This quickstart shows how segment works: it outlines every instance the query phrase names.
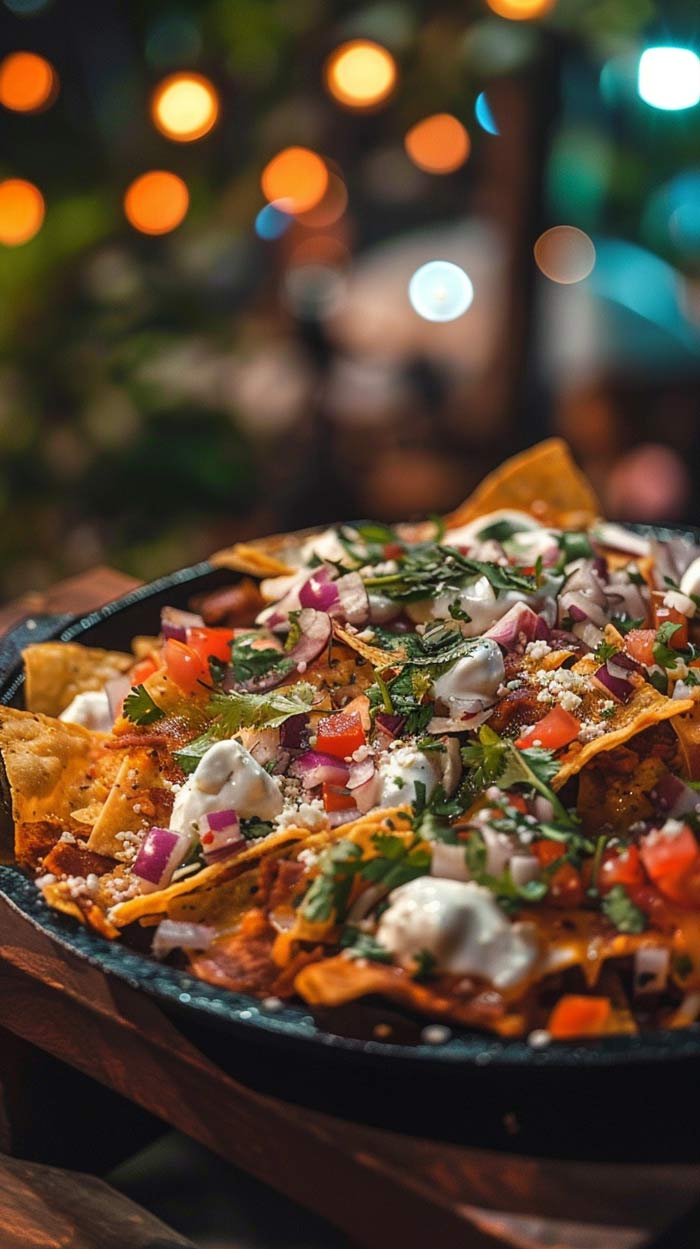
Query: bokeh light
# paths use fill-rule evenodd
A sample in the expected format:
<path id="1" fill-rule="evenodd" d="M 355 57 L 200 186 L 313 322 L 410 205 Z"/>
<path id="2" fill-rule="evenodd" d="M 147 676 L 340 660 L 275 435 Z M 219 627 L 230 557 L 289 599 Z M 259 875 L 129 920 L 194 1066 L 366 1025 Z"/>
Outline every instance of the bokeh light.
<path id="1" fill-rule="evenodd" d="M 332 53 L 325 66 L 325 80 L 328 91 L 340 104 L 352 109 L 372 109 L 385 102 L 393 91 L 397 78 L 396 63 L 393 56 L 386 48 L 372 41 L 358 39 L 343 44 Z"/>
<path id="2" fill-rule="evenodd" d="M 48 107 L 56 97 L 58 86 L 58 78 L 52 65 L 43 57 L 31 52 L 19 51 L 9 54 L 0 64 L 0 101 L 6 108 L 19 112 L 38 112 Z"/>
<path id="3" fill-rule="evenodd" d="M 498 15 L 511 20 L 528 20 L 537 18 L 545 14 L 554 8 L 557 0 L 487 0 L 489 7 Z"/>
<path id="4" fill-rule="evenodd" d="M 450 262 L 435 260 L 422 265 L 413 275 L 410 281 L 408 290 L 410 303 L 418 315 L 428 321 L 443 322 L 454 320 L 464 314 L 472 303 L 474 294 L 473 285 L 467 274 L 457 265 Z"/>
<path id="5" fill-rule="evenodd" d="M 219 96 L 212 83 L 202 75 L 191 73 L 178 73 L 169 76 L 160 83 L 153 96 L 151 110 L 153 121 L 157 128 L 168 137 L 178 142 L 191 142 L 205 136 L 215 124 L 219 113 Z"/>
<path id="6" fill-rule="evenodd" d="M 281 200 L 288 201 L 291 213 L 301 213 L 309 211 L 321 201 L 327 190 L 329 178 L 326 164 L 318 154 L 304 147 L 289 147 L 276 155 L 265 167 L 261 176 L 261 187 L 266 198 L 270 203 Z"/>
<path id="7" fill-rule="evenodd" d="M 534 250 L 535 261 L 543 274 L 551 280 L 560 284 L 572 284 L 583 280 L 590 274 L 595 265 L 596 255 L 594 244 L 586 233 L 575 227 L 563 225 L 553 227 L 542 234 L 535 243 Z"/>
<path id="8" fill-rule="evenodd" d="M 322 198 L 315 207 L 305 212 L 297 214 L 297 220 L 306 227 L 317 229 L 325 228 L 334 224 L 343 216 L 348 204 L 348 191 L 342 177 L 329 171 L 327 188 Z"/>
<path id="9" fill-rule="evenodd" d="M 482 91 L 476 98 L 474 110 L 476 119 L 483 130 L 492 135 L 499 136 L 500 132 L 485 92 Z"/>
<path id="10" fill-rule="evenodd" d="M 269 241 L 278 239 L 289 229 L 293 219 L 291 215 L 289 201 L 283 201 L 265 204 L 255 217 L 255 233 L 262 239 Z"/>
<path id="11" fill-rule="evenodd" d="M 9 246 L 16 246 L 26 243 L 37 234 L 42 224 L 45 213 L 44 199 L 38 188 L 30 182 L 20 179 L 8 179 L 0 182 L 0 243 Z"/>
<path id="12" fill-rule="evenodd" d="M 160 235 L 173 231 L 183 220 L 189 208 L 189 193 L 183 180 L 173 173 L 165 171 L 149 171 L 132 182 L 126 192 L 124 199 L 124 209 L 127 219 L 134 228 L 145 234 Z"/>
<path id="13" fill-rule="evenodd" d="M 459 120 L 451 114 L 439 113 L 426 118 L 412 127 L 405 136 L 405 145 L 408 155 L 419 168 L 434 174 L 448 174 L 460 168 L 468 158 L 471 146 L 471 142 L 467 130 Z"/>
<path id="14" fill-rule="evenodd" d="M 638 75 L 638 89 L 641 99 L 654 108 L 670 111 L 681 110 L 694 106 L 700 102 L 700 58 L 692 50 L 680 47 L 662 46 L 647 49 L 640 57 Z"/>
<path id="15" fill-rule="evenodd" d="M 5 5 L 10 11 L 19 16 L 32 16 L 48 6 L 51 0 L 5 0 Z"/>

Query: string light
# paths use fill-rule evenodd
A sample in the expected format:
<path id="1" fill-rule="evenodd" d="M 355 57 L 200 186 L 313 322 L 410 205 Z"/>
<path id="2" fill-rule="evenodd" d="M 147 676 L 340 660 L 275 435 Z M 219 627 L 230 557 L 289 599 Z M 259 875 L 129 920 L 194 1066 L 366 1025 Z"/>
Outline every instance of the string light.
<path id="1" fill-rule="evenodd" d="M 498 15 L 511 20 L 530 20 L 542 16 L 554 8 L 557 0 L 487 0 L 489 7 Z"/>
<path id="2" fill-rule="evenodd" d="M 347 208 L 348 200 L 348 192 L 343 179 L 333 172 L 329 172 L 327 188 L 322 198 L 315 207 L 303 213 L 297 214 L 299 222 L 305 226 L 321 230 L 338 222 Z"/>
<path id="3" fill-rule="evenodd" d="M 464 126 L 456 117 L 446 113 L 440 113 L 426 118 L 411 128 L 405 136 L 405 145 L 408 155 L 419 168 L 434 174 L 449 174 L 462 166 L 468 158 L 471 146 L 470 138 Z"/>
<path id="4" fill-rule="evenodd" d="M 44 220 L 45 208 L 43 196 L 37 187 L 30 182 L 20 179 L 8 179 L 0 182 L 0 243 L 9 246 L 16 246 L 26 243 L 37 234 Z"/>
<path id="5" fill-rule="evenodd" d="M 292 214 L 308 212 L 319 203 L 325 194 L 328 186 L 328 170 L 322 158 L 309 149 L 302 147 L 290 147 L 277 154 L 265 167 L 261 176 L 261 186 L 266 199 L 271 203 L 277 201 L 288 201 Z"/>
<path id="6" fill-rule="evenodd" d="M 357 39 L 339 46 L 330 56 L 325 67 L 325 80 L 328 91 L 338 102 L 350 109 L 363 110 L 376 108 L 387 100 L 394 90 L 397 78 L 396 63 L 391 53 L 381 45 L 372 41 Z"/>
<path id="7" fill-rule="evenodd" d="M 496 122 L 485 92 L 482 91 L 476 98 L 474 111 L 477 121 L 484 131 L 492 135 L 496 136 L 500 135 L 500 131 Z"/>
<path id="8" fill-rule="evenodd" d="M 38 112 L 48 107 L 56 97 L 58 90 L 58 77 L 52 65 L 43 57 L 31 52 L 18 51 L 9 55 L 0 64 L 0 101 L 6 108 L 19 112 Z"/>
<path id="9" fill-rule="evenodd" d="M 127 219 L 134 228 L 145 234 L 160 235 L 173 231 L 183 220 L 189 208 L 189 193 L 183 180 L 173 173 L 165 171 L 149 171 L 132 182 L 125 193 L 124 208 Z"/>
<path id="10" fill-rule="evenodd" d="M 420 267 L 413 275 L 409 284 L 409 300 L 415 311 L 426 320 L 436 322 L 444 322 L 454 320 L 464 314 L 472 303 L 474 294 L 473 285 L 467 274 L 458 266 L 448 261 L 431 261 Z"/>
<path id="11" fill-rule="evenodd" d="M 554 227 L 544 232 L 538 239 L 534 247 L 535 260 L 542 273 L 551 280 L 560 284 L 572 284 L 583 280 L 592 272 L 596 259 L 596 252 L 593 242 L 586 233 L 575 227 L 563 225 Z"/>
<path id="12" fill-rule="evenodd" d="M 697 105 L 700 101 L 700 58 L 690 49 L 679 47 L 664 46 L 647 49 L 640 58 L 638 72 L 638 92 L 644 102 L 657 109 L 669 111 L 681 110 Z"/>
<path id="13" fill-rule="evenodd" d="M 163 80 L 157 88 L 152 98 L 151 113 L 155 126 L 169 138 L 181 142 L 191 142 L 205 136 L 216 123 L 219 112 L 219 96 L 212 83 L 202 75 L 191 73 L 176 73 Z"/>

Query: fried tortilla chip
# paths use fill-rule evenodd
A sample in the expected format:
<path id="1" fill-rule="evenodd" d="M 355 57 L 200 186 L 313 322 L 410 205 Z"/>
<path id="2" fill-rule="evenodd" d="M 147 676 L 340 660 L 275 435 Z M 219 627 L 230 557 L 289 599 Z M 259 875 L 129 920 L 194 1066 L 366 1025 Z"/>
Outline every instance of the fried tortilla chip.
<path id="1" fill-rule="evenodd" d="M 145 831 L 163 817 L 159 808 L 171 805 L 171 791 L 164 786 L 163 778 L 157 755 L 148 749 L 128 751 L 122 762 L 109 794 L 92 828 L 88 842 L 88 849 L 92 852 L 113 857 L 125 847 L 117 837 L 119 833 Z M 170 800 L 166 803 L 158 804 L 159 791 Z"/>
<path id="2" fill-rule="evenodd" d="M 72 812 L 94 803 L 104 803 L 113 781 L 118 765 L 113 752 L 106 749 L 107 736 L 93 732 L 75 724 L 65 723 L 40 714 L 2 706 L 0 710 L 0 750 L 9 789 L 15 830 L 15 855 L 20 862 L 34 864 L 45 855 L 64 830 L 85 831 L 79 824 L 73 825 Z"/>
<path id="3" fill-rule="evenodd" d="M 683 774 L 687 779 L 695 781 L 700 780 L 700 703 L 695 702 L 692 709 L 691 714 L 675 719 L 672 726 L 678 738 L 681 759 L 683 766 Z"/>
<path id="4" fill-rule="evenodd" d="M 29 645 L 23 652 L 25 672 L 25 701 L 27 710 L 58 717 L 79 693 L 103 689 L 108 681 L 127 672 L 134 663 L 134 655 L 88 647 L 77 643 L 48 642 Z"/>
<path id="5" fill-rule="evenodd" d="M 588 481 L 575 464 L 567 445 L 561 438 L 551 438 L 509 459 L 487 476 L 464 503 L 446 518 L 447 529 L 457 528 L 482 515 L 501 509 L 513 509 L 529 512 L 543 524 L 569 528 L 583 528 L 600 514 L 600 505 Z"/>
<path id="6" fill-rule="evenodd" d="M 371 664 L 373 668 L 383 669 L 405 661 L 406 655 L 405 649 L 398 645 L 394 651 L 389 651 L 373 646 L 359 637 L 356 632 L 334 620 L 333 625 L 333 634 L 335 638 L 350 648 Z"/>

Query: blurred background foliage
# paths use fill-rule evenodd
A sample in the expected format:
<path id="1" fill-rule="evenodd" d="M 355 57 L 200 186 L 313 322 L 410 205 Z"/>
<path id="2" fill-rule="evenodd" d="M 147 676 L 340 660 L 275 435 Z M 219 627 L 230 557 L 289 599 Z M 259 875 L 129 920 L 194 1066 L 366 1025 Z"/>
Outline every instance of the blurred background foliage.
<path id="1" fill-rule="evenodd" d="M 700 11 L 696 4 L 625 0 L 398 0 L 368 5 L 300 0 L 0 0 L 0 592 L 6 597 L 107 560 L 145 578 L 193 560 L 234 538 L 347 516 L 447 511 L 499 458 L 549 432 L 563 432 L 596 482 L 610 513 L 625 518 L 697 520 L 700 225 L 700 94 L 692 101 Z M 409 279 L 431 260 L 448 260 L 467 276 L 474 301 L 453 320 L 435 320 L 446 292 L 432 285 L 409 297 Z M 197 74 L 212 116 L 193 139 L 197 101 L 180 111 L 175 138 L 154 93 L 168 76 Z M 345 96 L 332 56 L 352 40 L 371 41 L 387 57 Z M 278 198 L 271 160 L 300 146 L 321 158 L 323 188 L 313 200 L 314 167 L 297 154 L 288 197 L 266 209 L 266 197 Z M 652 69 L 651 101 L 642 96 L 641 53 L 671 45 L 689 53 L 684 69 Z M 155 170 L 176 176 L 153 201 L 135 181 Z M 45 96 L 35 81 L 39 66 L 11 60 L 26 51 L 49 63 Z M 459 124 L 421 137 L 417 123 L 445 114 Z M 17 179 L 30 186 L 26 202 L 12 198 Z"/>

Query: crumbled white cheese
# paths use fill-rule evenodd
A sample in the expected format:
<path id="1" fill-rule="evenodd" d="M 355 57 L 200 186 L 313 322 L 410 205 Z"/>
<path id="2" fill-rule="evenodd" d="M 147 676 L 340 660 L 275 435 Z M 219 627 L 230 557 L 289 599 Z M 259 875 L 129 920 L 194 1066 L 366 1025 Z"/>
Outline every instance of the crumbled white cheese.
<path id="1" fill-rule="evenodd" d="M 578 740 L 585 744 L 603 735 L 606 731 L 605 723 L 595 723 L 591 721 L 587 721 L 582 724 L 578 734 Z"/>
<path id="2" fill-rule="evenodd" d="M 552 649 L 545 640 L 537 640 L 527 643 L 525 650 L 526 656 L 536 661 L 543 659 Z"/>
<path id="3" fill-rule="evenodd" d="M 59 838 L 59 842 L 69 844 L 76 844 L 76 839 L 74 835 L 68 830 L 64 830 Z"/>
<path id="4" fill-rule="evenodd" d="M 306 828 L 310 831 L 317 831 L 326 825 L 326 816 L 323 804 L 320 799 L 313 799 L 309 802 L 303 801 L 297 806 L 291 804 L 285 807 L 274 821 L 276 829 L 282 829 L 290 827 L 299 827 Z"/>

